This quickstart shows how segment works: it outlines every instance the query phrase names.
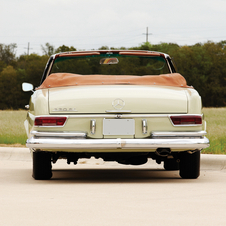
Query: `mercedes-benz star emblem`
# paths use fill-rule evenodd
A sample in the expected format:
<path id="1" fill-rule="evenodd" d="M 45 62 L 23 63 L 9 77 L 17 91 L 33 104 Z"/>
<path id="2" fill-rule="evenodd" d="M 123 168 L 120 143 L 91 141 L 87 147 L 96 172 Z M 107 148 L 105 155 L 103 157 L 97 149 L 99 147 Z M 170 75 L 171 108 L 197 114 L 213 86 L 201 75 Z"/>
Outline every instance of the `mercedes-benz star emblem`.
<path id="1" fill-rule="evenodd" d="M 121 99 L 116 99 L 112 102 L 112 106 L 117 110 L 121 110 L 125 105 L 125 101 L 124 101 Z"/>

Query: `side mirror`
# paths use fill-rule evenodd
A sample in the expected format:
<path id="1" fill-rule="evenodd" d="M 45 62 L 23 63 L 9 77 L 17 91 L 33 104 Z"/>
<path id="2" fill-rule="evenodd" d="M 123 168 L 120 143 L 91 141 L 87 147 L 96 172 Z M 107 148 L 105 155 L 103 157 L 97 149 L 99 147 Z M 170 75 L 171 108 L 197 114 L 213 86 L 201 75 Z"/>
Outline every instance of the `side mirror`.
<path id="1" fill-rule="evenodd" d="M 23 83 L 22 86 L 22 90 L 25 92 L 32 91 L 33 93 L 33 88 L 34 88 L 32 84 L 28 83 Z"/>

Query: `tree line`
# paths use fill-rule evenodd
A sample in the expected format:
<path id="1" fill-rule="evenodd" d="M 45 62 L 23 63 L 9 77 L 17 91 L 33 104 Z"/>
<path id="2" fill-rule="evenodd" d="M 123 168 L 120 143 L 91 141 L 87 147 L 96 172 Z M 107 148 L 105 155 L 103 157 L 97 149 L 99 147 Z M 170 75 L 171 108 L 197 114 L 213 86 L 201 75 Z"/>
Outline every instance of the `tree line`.
<path id="1" fill-rule="evenodd" d="M 184 76 L 187 81 L 188 85 L 192 85 L 199 93 L 202 97 L 203 106 L 208 107 L 222 107 L 226 106 L 226 41 L 223 41 L 216 43 L 210 41 L 205 43 L 199 43 L 189 46 L 180 46 L 174 43 L 162 43 L 154 45 L 148 42 L 136 47 L 132 47 L 128 49 L 141 50 L 146 50 L 157 51 L 169 54 L 172 57 L 178 72 Z M 33 54 L 28 55 L 24 54 L 16 58 L 16 44 L 0 44 L 0 110 L 7 109 L 24 109 L 25 104 L 28 104 L 31 93 L 24 93 L 21 88 L 21 84 L 24 82 L 32 83 L 35 87 L 39 86 L 42 75 L 49 56 L 55 53 L 69 51 L 76 51 L 76 48 L 63 45 L 55 49 L 51 44 L 47 43 L 42 47 L 43 55 Z M 116 49 L 113 47 L 103 46 L 98 49 Z M 122 47 L 118 49 L 127 49 Z"/>

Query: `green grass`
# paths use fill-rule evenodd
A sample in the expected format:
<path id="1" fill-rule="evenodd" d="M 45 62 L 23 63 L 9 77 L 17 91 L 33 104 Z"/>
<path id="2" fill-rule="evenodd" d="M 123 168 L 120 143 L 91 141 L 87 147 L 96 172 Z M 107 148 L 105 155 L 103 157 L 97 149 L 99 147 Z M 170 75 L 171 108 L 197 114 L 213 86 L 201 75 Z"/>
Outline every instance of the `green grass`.
<path id="1" fill-rule="evenodd" d="M 217 154 L 226 154 L 226 108 L 204 108 L 203 111 L 205 119 L 207 122 L 207 127 L 208 137 L 210 141 L 210 147 L 202 151 L 202 153 Z M 25 110 L 21 110 L 17 111 L 5 110 L 7 111 L 0 111 L 0 145 L 12 145 L 16 146 L 25 145 L 25 144 L 27 138 L 23 123 L 25 119 L 27 114 Z"/>
<path id="2" fill-rule="evenodd" d="M 217 154 L 226 154 L 226 108 L 204 108 L 203 111 L 205 119 L 207 122 L 207 136 L 210 141 L 210 147 L 202 151 L 202 153 Z"/>
<path id="3" fill-rule="evenodd" d="M 25 121 L 27 112 L 24 110 L 13 111 L 11 110 L 6 110 L 4 111 L 0 111 L 0 144 L 3 145 L 12 145 L 16 146 L 25 145 L 27 137 L 26 134 L 23 123 Z"/>

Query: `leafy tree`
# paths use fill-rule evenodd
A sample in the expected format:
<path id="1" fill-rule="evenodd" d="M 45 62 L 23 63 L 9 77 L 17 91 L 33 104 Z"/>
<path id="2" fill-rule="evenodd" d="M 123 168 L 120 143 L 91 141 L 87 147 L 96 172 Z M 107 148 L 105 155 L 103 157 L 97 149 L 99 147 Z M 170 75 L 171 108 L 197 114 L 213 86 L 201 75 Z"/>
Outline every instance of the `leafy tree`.
<path id="1" fill-rule="evenodd" d="M 7 65 L 3 62 L 5 61 L 0 60 L 0 74 L 2 71 L 6 66 Z"/>
<path id="2" fill-rule="evenodd" d="M 128 48 L 131 50 L 153 50 L 152 47 L 151 43 L 149 42 L 145 42 L 140 45 L 140 46 Z"/>
<path id="3" fill-rule="evenodd" d="M 59 47 L 55 50 L 55 53 L 65 52 L 76 51 L 76 50 L 77 49 L 72 46 L 70 47 L 63 45 Z"/>
<path id="4" fill-rule="evenodd" d="M 109 50 L 109 47 L 107 46 L 103 46 L 98 49 L 99 50 Z"/>
<path id="5" fill-rule="evenodd" d="M 36 87 L 40 85 L 40 83 L 43 73 L 44 69 L 49 57 L 45 55 L 41 56 L 40 56 L 36 54 L 31 54 L 29 55 L 21 55 L 18 60 L 17 67 L 20 72 L 23 72 L 23 76 L 24 80 L 23 82 L 27 82 L 31 83 Z"/>
<path id="6" fill-rule="evenodd" d="M 48 43 L 46 43 L 45 46 L 43 46 L 41 45 L 42 50 L 44 55 L 50 56 L 54 54 L 55 51 L 54 46 L 53 46 Z"/>
<path id="7" fill-rule="evenodd" d="M 20 93 L 20 89 L 21 91 L 20 85 L 17 81 L 17 71 L 10 65 L 3 69 L 3 70 L 0 75 L 0 109 L 7 109 L 12 108 L 16 109 L 19 107 Z"/>
<path id="8" fill-rule="evenodd" d="M 5 66 L 10 65 L 11 65 L 15 66 L 16 60 L 16 55 L 15 50 L 17 46 L 15 45 L 17 44 L 10 44 L 8 45 L 0 44 L 0 72 Z"/>

